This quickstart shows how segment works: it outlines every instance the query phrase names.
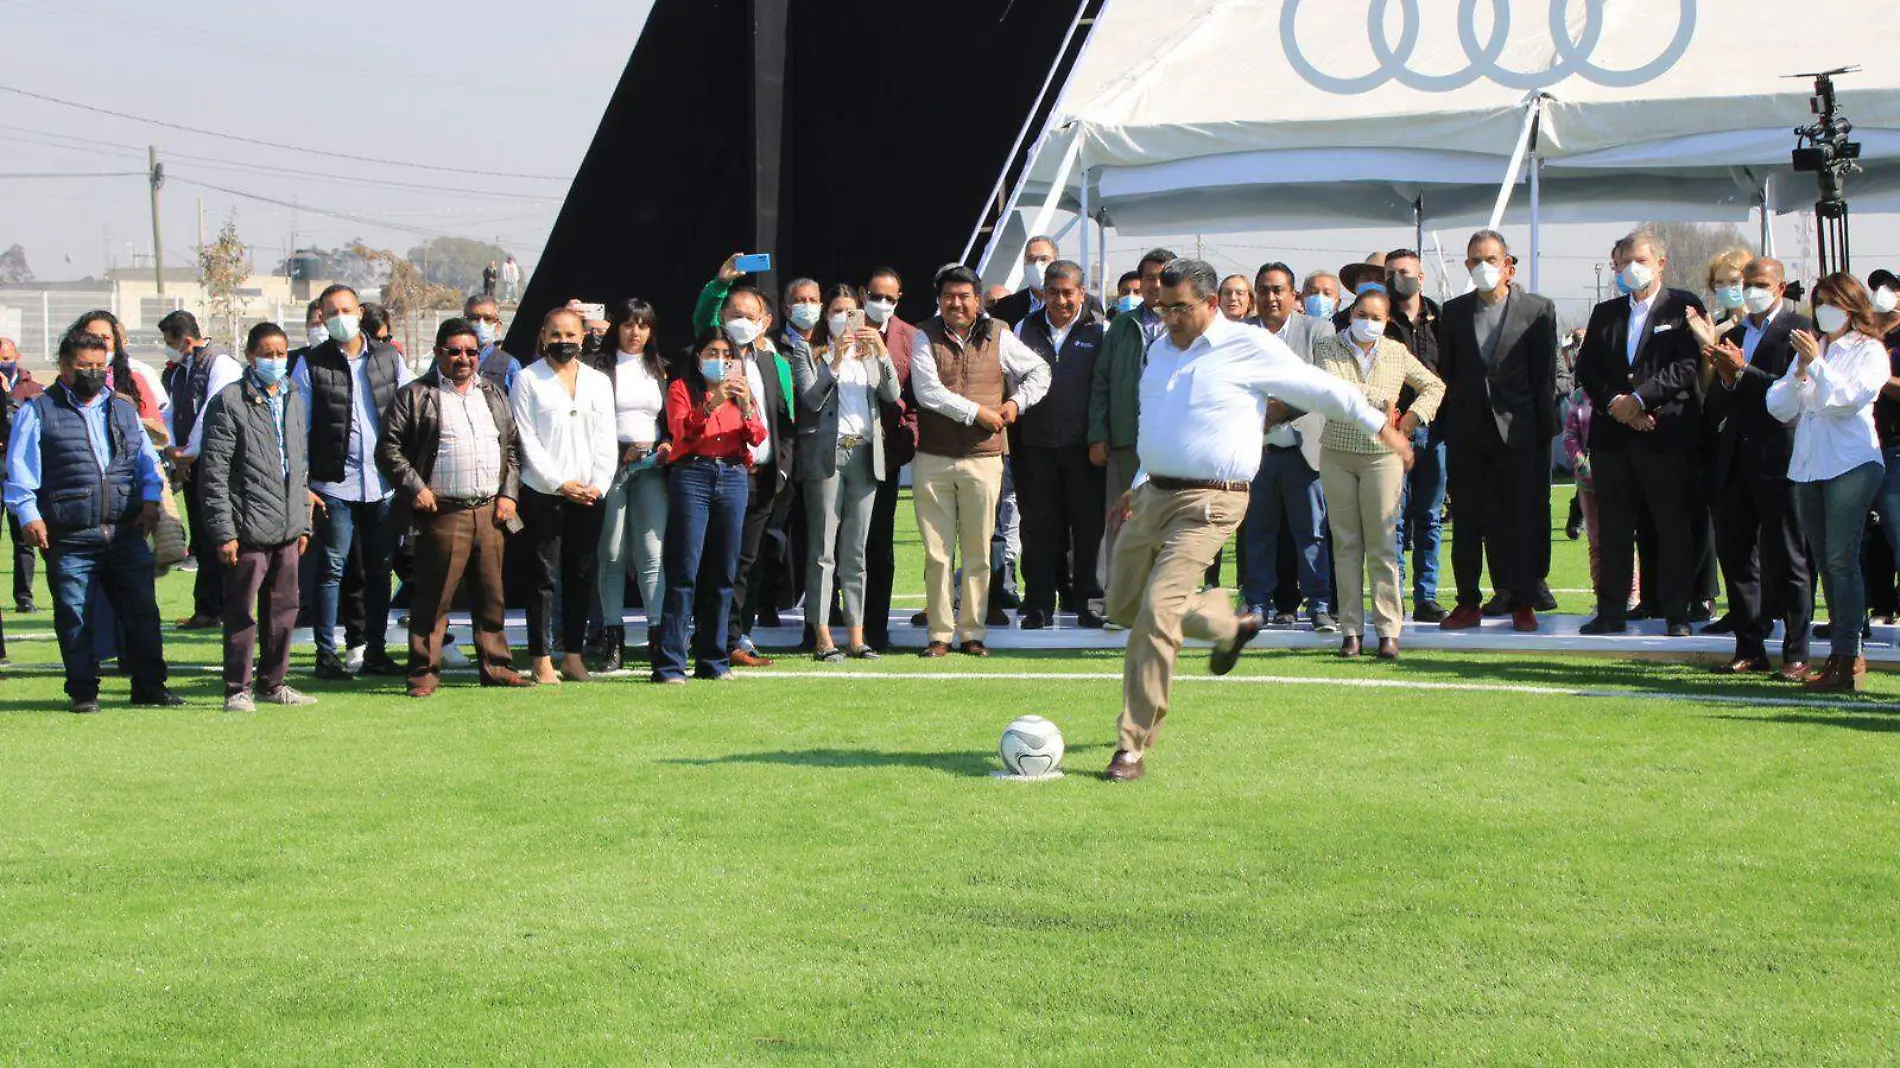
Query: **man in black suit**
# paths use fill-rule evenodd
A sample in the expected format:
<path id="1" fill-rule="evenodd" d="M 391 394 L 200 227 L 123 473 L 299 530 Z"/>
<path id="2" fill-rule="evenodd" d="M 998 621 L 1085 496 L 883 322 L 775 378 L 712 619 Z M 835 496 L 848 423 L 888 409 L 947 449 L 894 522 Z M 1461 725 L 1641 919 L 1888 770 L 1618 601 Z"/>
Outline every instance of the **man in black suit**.
<path id="1" fill-rule="evenodd" d="M 1477 288 L 1446 303 L 1438 320 L 1438 371 L 1447 387 L 1436 421 L 1445 438 L 1448 486 L 1457 530 L 1452 562 L 1458 597 L 1454 611 L 1439 624 L 1444 629 L 1466 629 L 1482 623 L 1480 574 L 1487 549 L 1493 562 L 1493 585 L 1509 594 L 1514 630 L 1536 631 L 1535 606 L 1547 569 L 1550 485 L 1548 471 L 1550 442 L 1559 429 L 1556 404 L 1557 326 L 1553 302 L 1512 284 L 1509 249 L 1501 234 L 1483 229 L 1469 238 L 1466 265 Z"/>
<path id="2" fill-rule="evenodd" d="M 1695 564 L 1690 526 L 1697 499 L 1693 458 L 1702 419 L 1695 386 L 1701 349 L 1686 319 L 1688 309 L 1703 310 L 1696 295 L 1661 285 L 1668 254 L 1660 238 L 1640 230 L 1619 241 L 1612 254 L 1621 295 L 1593 308 L 1578 366 L 1577 375 L 1595 410 L 1589 445 L 1600 517 L 1601 547 L 1596 616 L 1579 629 L 1584 634 L 1623 633 L 1626 629 L 1626 604 L 1639 508 L 1647 508 L 1657 531 L 1656 592 L 1643 591 L 1666 621 L 1669 637 L 1690 636 L 1689 599 Z"/>
<path id="3" fill-rule="evenodd" d="M 1806 672 L 1812 611 L 1811 576 L 1787 475 L 1794 431 L 1768 413 L 1765 401 L 1769 386 L 1785 373 L 1795 357 L 1790 335 L 1796 330 L 1815 331 L 1811 320 L 1783 308 L 1784 268 L 1777 260 L 1757 256 L 1744 269 L 1745 319 L 1708 349 L 1717 377 L 1707 391 L 1707 418 L 1718 425 L 1714 462 L 1716 549 L 1727 584 L 1729 610 L 1735 633 L 1735 657 L 1715 670 L 1734 675 L 1771 669 L 1765 643 L 1778 613 L 1785 625 L 1782 678 L 1800 682 Z"/>

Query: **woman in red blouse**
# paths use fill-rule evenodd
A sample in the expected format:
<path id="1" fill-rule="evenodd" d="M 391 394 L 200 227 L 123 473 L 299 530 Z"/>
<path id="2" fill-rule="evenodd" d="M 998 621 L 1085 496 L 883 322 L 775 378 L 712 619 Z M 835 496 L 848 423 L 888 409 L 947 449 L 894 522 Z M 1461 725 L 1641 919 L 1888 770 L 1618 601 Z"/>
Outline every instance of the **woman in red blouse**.
<path id="1" fill-rule="evenodd" d="M 664 588 L 659 641 L 652 682 L 678 684 L 686 682 L 686 638 L 689 611 L 694 627 L 695 678 L 726 679 L 731 674 L 725 642 L 749 486 L 750 448 L 764 441 L 768 431 L 756 413 L 743 368 L 723 333 L 703 330 L 693 347 L 676 359 L 670 373 L 665 409 L 670 441 L 667 524 L 662 547 Z"/>

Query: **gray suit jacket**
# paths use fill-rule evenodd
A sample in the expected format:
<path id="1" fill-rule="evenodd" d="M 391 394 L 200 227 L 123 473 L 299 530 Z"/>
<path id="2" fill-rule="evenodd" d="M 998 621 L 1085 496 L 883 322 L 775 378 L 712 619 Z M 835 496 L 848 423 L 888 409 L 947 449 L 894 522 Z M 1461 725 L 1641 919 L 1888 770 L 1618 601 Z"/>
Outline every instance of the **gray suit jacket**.
<path id="1" fill-rule="evenodd" d="M 839 385 L 823 349 L 815 351 L 802 343 L 785 355 L 790 363 L 796 403 L 800 413 L 794 478 L 799 481 L 820 481 L 835 474 L 839 416 Z M 876 360 L 879 370 L 875 394 L 881 405 L 896 405 L 901 396 L 901 383 L 889 352 Z M 886 476 L 884 430 L 878 404 L 872 404 L 871 429 L 874 474 L 881 482 Z"/>

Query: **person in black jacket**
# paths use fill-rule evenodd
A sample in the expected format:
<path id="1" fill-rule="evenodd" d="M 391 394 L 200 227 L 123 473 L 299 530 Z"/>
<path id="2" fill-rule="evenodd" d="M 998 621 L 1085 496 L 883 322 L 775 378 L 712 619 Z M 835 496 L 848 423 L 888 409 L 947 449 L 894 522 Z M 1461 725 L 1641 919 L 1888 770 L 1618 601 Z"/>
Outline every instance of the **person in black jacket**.
<path id="1" fill-rule="evenodd" d="M 1547 571 L 1550 442 L 1560 428 L 1556 404 L 1557 322 L 1552 301 L 1520 289 L 1510 280 L 1510 250 L 1499 233 L 1482 229 L 1468 240 L 1466 265 L 1477 288 L 1446 303 L 1438 324 L 1438 369 L 1447 386 L 1436 423 L 1444 427 L 1448 485 L 1457 523 L 1452 562 L 1457 591 L 1457 606 L 1439 625 L 1446 630 L 1479 626 L 1482 620 L 1480 575 L 1487 550 L 1493 565 L 1493 583 L 1508 596 L 1515 630 L 1536 631 L 1535 605 Z"/>
<path id="2" fill-rule="evenodd" d="M 1690 525 L 1697 494 L 1693 462 L 1702 419 L 1695 386 L 1701 349 L 1686 319 L 1687 309 L 1703 310 L 1695 294 L 1661 285 L 1668 254 L 1662 241 L 1647 231 L 1637 231 L 1620 240 L 1612 251 L 1620 296 L 1594 307 L 1578 363 L 1577 375 L 1595 410 L 1589 446 L 1599 507 L 1602 544 L 1596 616 L 1579 629 L 1584 634 L 1621 633 L 1626 630 L 1626 602 L 1639 508 L 1653 517 L 1658 547 L 1653 591 L 1643 591 L 1666 621 L 1669 637 L 1689 636 L 1689 598 L 1695 563 Z"/>
<path id="3" fill-rule="evenodd" d="M 276 323 L 259 323 L 250 331 L 245 348 L 249 371 L 208 400 L 203 416 L 199 493 L 207 540 L 213 546 L 223 577 L 225 711 L 254 711 L 256 700 L 287 706 L 314 705 L 315 699 L 286 686 L 292 634 L 299 608 L 298 564 L 310 531 L 307 450 L 303 407 L 289 383 L 288 340 Z M 253 695 L 253 654 L 257 651 L 259 623 L 264 627 L 257 689 Z"/>
<path id="4" fill-rule="evenodd" d="M 1715 670 L 1732 675 L 1771 669 L 1765 645 L 1777 614 L 1784 622 L 1782 677 L 1794 682 L 1803 679 L 1809 658 L 1812 588 L 1803 532 L 1794 507 L 1788 472 L 1794 431 L 1767 412 L 1767 388 L 1784 375 L 1795 358 L 1791 334 L 1797 330 L 1815 331 L 1812 321 L 1783 307 L 1784 268 L 1777 260 L 1757 256 L 1744 269 L 1745 318 L 1708 349 L 1717 377 L 1707 390 L 1707 418 L 1718 426 L 1714 461 L 1716 547 L 1727 586 L 1729 611 L 1735 634 L 1735 656 Z"/>

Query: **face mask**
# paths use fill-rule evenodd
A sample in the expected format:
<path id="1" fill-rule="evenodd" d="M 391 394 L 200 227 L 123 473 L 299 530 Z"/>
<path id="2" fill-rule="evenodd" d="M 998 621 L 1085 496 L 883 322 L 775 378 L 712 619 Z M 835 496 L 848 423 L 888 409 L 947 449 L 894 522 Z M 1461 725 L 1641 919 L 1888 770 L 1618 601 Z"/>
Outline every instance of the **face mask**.
<path id="1" fill-rule="evenodd" d="M 827 324 L 832 337 L 843 338 L 848 331 L 850 319 L 849 315 L 840 313 L 828 317 Z"/>
<path id="2" fill-rule="evenodd" d="M 97 396 L 107 387 L 107 372 L 103 369 L 78 369 L 73 372 L 73 379 L 70 389 L 81 401 L 89 401 Z"/>
<path id="3" fill-rule="evenodd" d="M 1303 307 L 1305 314 L 1311 317 L 1323 319 L 1330 319 L 1336 311 L 1336 299 L 1330 296 L 1317 293 L 1304 298 Z"/>
<path id="4" fill-rule="evenodd" d="M 288 374 L 288 359 L 259 358 L 253 365 L 253 370 L 259 382 L 268 387 L 280 384 Z"/>
<path id="5" fill-rule="evenodd" d="M 1743 286 L 1737 284 L 1730 286 L 1719 287 L 1715 289 L 1715 295 L 1721 307 L 1731 309 L 1743 307 L 1745 303 L 1745 295 Z"/>
<path id="6" fill-rule="evenodd" d="M 1032 289 L 1041 289 L 1045 279 L 1046 264 L 1042 261 L 1029 261 L 1024 264 L 1024 282 Z"/>
<path id="7" fill-rule="evenodd" d="M 1640 293 L 1646 290 L 1655 279 L 1654 269 L 1640 262 L 1632 261 L 1619 274 L 1620 287 L 1626 293 L 1633 294 Z"/>
<path id="8" fill-rule="evenodd" d="M 1372 342 L 1384 335 L 1385 324 L 1383 320 L 1365 319 L 1353 319 L 1350 324 L 1350 331 L 1353 338 L 1362 344 Z"/>
<path id="9" fill-rule="evenodd" d="M 590 357 L 598 354 L 603 345 L 604 335 L 596 334 L 589 332 L 585 337 L 582 347 L 582 353 Z"/>
<path id="10" fill-rule="evenodd" d="M 1392 275 L 1387 284 L 1392 295 L 1401 300 L 1409 300 L 1419 294 L 1421 290 L 1421 281 L 1417 276 L 1407 275 Z"/>
<path id="11" fill-rule="evenodd" d="M 558 342 L 545 345 L 545 357 L 557 365 L 564 365 L 580 356 L 582 349 L 580 344 L 572 342 Z"/>
<path id="12" fill-rule="evenodd" d="M 335 340 L 341 345 L 354 341 L 360 334 L 360 318 L 356 316 L 339 314 L 326 321 L 328 337 Z"/>
<path id="13" fill-rule="evenodd" d="M 9 378 L 16 374 L 18 366 L 17 362 L 10 361 L 0 362 L 0 374 Z"/>
<path id="14" fill-rule="evenodd" d="M 1872 296 L 1872 304 L 1875 310 L 1882 314 L 1888 314 L 1894 312 L 1900 305 L 1900 299 L 1890 287 L 1882 286 L 1875 290 Z"/>
<path id="15" fill-rule="evenodd" d="M 1502 278 L 1502 268 L 1498 265 L 1482 261 L 1469 268 L 1471 280 L 1478 291 L 1489 292 L 1495 291 Z"/>
<path id="16" fill-rule="evenodd" d="M 1774 290 L 1762 287 L 1748 287 L 1743 292 L 1743 305 L 1750 314 L 1763 315 L 1778 304 L 1779 299 Z"/>
<path id="17" fill-rule="evenodd" d="M 307 328 L 307 343 L 308 347 L 314 348 L 323 344 L 328 341 L 330 337 L 327 327 L 320 325 Z"/>
<path id="18" fill-rule="evenodd" d="M 761 332 L 759 324 L 749 319 L 741 317 L 728 321 L 723 328 L 727 337 L 733 344 L 742 348 L 751 344 L 757 339 Z"/>
<path id="19" fill-rule="evenodd" d="M 802 331 L 811 329 L 819 320 L 822 314 L 822 305 L 816 302 L 802 302 L 790 306 L 789 317 L 794 326 Z"/>
<path id="20" fill-rule="evenodd" d="M 865 306 L 866 315 L 872 322 L 880 325 L 887 321 L 893 314 L 896 306 L 895 302 L 876 299 L 871 299 Z"/>
<path id="21" fill-rule="evenodd" d="M 1139 309 L 1143 302 L 1141 297 L 1130 293 L 1118 299 L 1116 306 L 1118 313 L 1125 313 L 1133 312 Z"/>
<path id="22" fill-rule="evenodd" d="M 1849 317 L 1848 312 L 1830 305 L 1820 305 L 1815 310 L 1815 321 L 1818 328 L 1825 334 L 1832 335 L 1840 331 L 1848 325 Z"/>
<path id="23" fill-rule="evenodd" d="M 720 358 L 701 359 L 701 374 L 709 386 L 720 384 L 724 380 L 726 364 L 724 360 Z"/>
<path id="24" fill-rule="evenodd" d="M 493 344 L 496 338 L 496 326 L 490 322 L 478 320 L 475 324 L 476 335 L 481 346 L 485 348 Z"/>

